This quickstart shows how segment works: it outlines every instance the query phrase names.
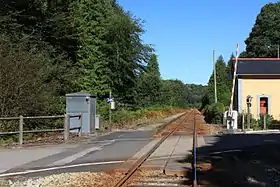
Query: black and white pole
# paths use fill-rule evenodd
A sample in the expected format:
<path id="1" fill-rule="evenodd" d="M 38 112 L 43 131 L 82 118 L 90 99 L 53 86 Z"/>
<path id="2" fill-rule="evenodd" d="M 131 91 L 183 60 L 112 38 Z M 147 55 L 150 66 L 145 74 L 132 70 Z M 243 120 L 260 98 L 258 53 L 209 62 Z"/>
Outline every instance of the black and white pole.
<path id="1" fill-rule="evenodd" d="M 232 87 L 231 96 L 230 105 L 228 113 L 228 119 L 230 119 L 230 128 L 232 128 L 232 117 L 233 113 L 232 115 L 233 109 L 233 102 L 235 89 L 236 75 L 237 68 L 238 58 L 239 44 L 237 44 L 236 51 L 236 55 L 234 65 L 234 71 L 233 78 Z"/>

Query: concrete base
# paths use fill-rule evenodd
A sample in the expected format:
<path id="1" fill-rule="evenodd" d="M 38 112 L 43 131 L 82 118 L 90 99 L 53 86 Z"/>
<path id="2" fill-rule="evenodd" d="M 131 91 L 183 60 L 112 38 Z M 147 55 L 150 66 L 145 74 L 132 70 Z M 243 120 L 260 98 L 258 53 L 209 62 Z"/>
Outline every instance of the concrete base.
<path id="1" fill-rule="evenodd" d="M 257 134 L 272 133 L 280 133 L 280 130 L 276 129 L 264 130 L 257 130 L 249 129 L 251 130 L 246 130 L 242 131 L 242 130 L 235 132 L 235 134 Z"/>
<path id="2" fill-rule="evenodd" d="M 191 157 L 191 153 L 193 146 L 193 140 L 192 136 L 183 135 L 181 136 L 171 136 L 164 142 L 161 145 L 149 158 L 142 167 L 145 168 L 161 168 L 166 175 L 172 175 L 185 176 L 187 171 L 191 169 L 191 164 L 192 160 Z M 134 160 L 138 159 L 149 151 L 159 140 L 153 140 L 130 159 Z M 198 147 L 206 145 L 205 144 L 203 137 L 198 137 L 197 142 Z"/>

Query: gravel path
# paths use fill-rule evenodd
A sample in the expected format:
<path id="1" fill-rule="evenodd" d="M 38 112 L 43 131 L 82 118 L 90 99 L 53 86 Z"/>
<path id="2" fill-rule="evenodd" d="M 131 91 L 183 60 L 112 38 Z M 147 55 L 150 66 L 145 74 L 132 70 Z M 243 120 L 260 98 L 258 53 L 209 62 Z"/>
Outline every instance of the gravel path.
<path id="1" fill-rule="evenodd" d="M 84 172 L 80 173 L 66 173 L 37 178 L 17 178 L 1 180 L 0 182 L 0 186 L 3 187 L 85 187 L 89 186 L 100 187 L 106 187 L 113 186 L 113 184 L 115 184 L 117 179 L 121 178 L 124 175 L 119 172 L 101 172 L 97 173 L 89 172 Z"/>

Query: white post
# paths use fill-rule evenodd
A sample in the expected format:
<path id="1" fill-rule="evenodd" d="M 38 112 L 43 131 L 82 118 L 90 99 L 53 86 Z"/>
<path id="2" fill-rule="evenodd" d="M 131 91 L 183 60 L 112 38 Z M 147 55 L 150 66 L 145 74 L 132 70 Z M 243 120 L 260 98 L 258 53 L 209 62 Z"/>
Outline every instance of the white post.
<path id="1" fill-rule="evenodd" d="M 20 115 L 19 120 L 19 146 L 22 146 L 23 142 L 23 117 L 24 116 Z"/>
<path id="2" fill-rule="evenodd" d="M 109 106 L 109 124 L 111 127 L 111 100 L 112 94 L 110 89 L 109 98 L 110 99 Z"/>
<path id="3" fill-rule="evenodd" d="M 70 132 L 69 130 L 70 126 L 70 122 L 69 124 L 70 120 L 70 116 L 67 114 L 63 115 L 65 116 L 64 119 L 64 141 L 68 141 Z"/>
<path id="4" fill-rule="evenodd" d="M 244 126 L 245 122 L 245 118 L 244 114 L 245 114 L 243 110 L 242 115 L 242 129 L 244 132 L 245 128 L 245 124 Z"/>
<path id="5" fill-rule="evenodd" d="M 264 130 L 266 130 L 266 114 L 264 114 L 263 119 L 264 126 Z"/>

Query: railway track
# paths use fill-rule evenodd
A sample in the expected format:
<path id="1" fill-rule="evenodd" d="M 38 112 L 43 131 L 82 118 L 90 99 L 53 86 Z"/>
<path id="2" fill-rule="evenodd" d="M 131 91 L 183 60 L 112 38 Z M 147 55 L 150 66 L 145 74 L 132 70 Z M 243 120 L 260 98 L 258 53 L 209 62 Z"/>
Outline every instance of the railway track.
<path id="1" fill-rule="evenodd" d="M 196 143 L 196 118 L 197 110 L 192 110 L 187 112 L 182 117 L 168 125 L 164 130 L 165 132 L 161 138 L 149 151 L 133 164 L 124 177 L 120 180 L 118 182 L 115 186 L 116 187 L 167 187 L 180 186 L 184 187 L 191 186 L 196 186 L 197 183 L 196 178 Z M 143 165 L 149 158 L 159 147 L 162 143 L 166 141 L 168 137 L 172 136 L 175 132 L 183 132 L 189 135 L 193 136 L 193 155 L 194 161 L 192 164 L 193 172 L 193 176 L 191 180 L 185 177 L 174 176 L 166 175 L 165 172 L 166 167 L 174 151 L 173 149 L 167 160 L 166 158 L 166 163 L 163 169 L 146 169 L 142 167 Z"/>

